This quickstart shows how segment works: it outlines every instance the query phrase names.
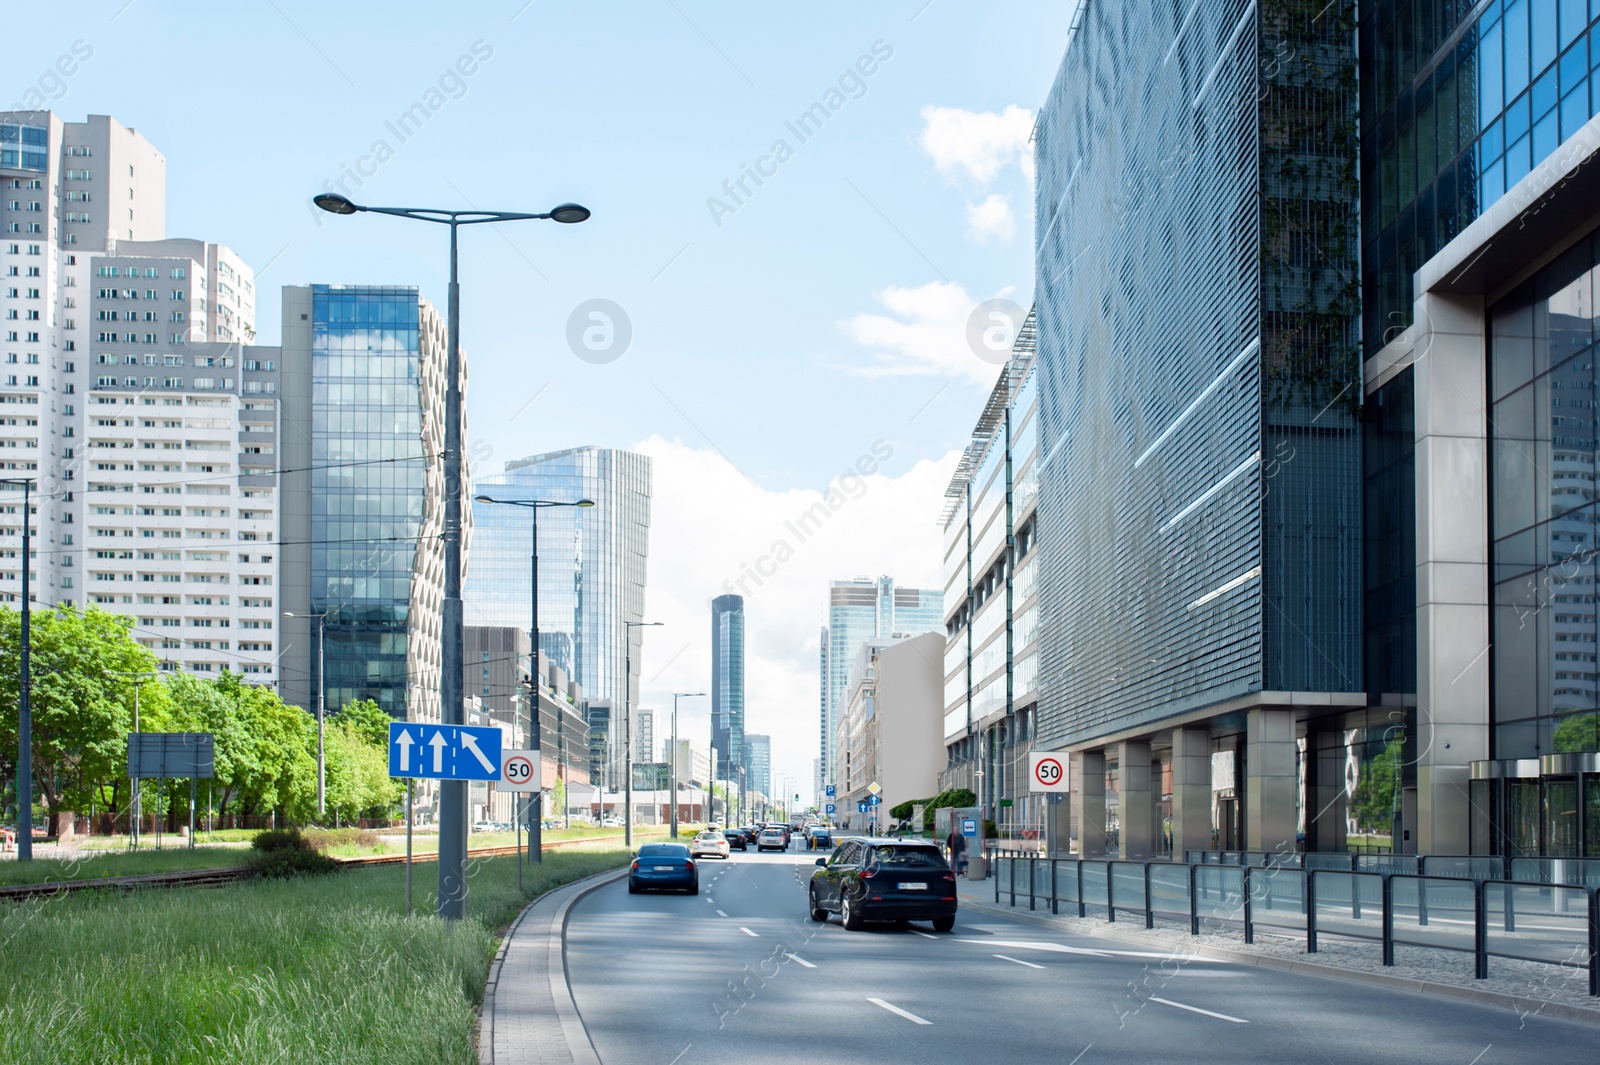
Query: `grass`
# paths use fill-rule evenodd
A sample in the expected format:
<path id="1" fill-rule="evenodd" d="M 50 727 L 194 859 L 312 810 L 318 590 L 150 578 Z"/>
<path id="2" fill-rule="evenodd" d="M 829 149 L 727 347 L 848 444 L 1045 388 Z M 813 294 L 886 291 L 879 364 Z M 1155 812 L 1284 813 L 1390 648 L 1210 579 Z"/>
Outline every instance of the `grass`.
<path id="1" fill-rule="evenodd" d="M 182 848 L 165 849 L 159 852 L 147 848 L 134 852 L 92 852 L 68 858 L 39 858 L 30 862 L 0 861 L 0 885 L 30 884 L 151 874 L 190 870 L 234 867 L 246 864 L 250 852 L 234 847 L 212 847 L 198 846 L 193 850 Z"/>
<path id="2" fill-rule="evenodd" d="M 497 933 L 531 896 L 625 862 L 623 851 L 584 851 L 548 855 L 541 866 L 525 869 L 527 891 L 517 893 L 515 857 L 473 860 L 469 871 L 468 918 L 451 927 L 433 916 L 437 876 L 429 865 L 415 878 L 417 917 L 405 918 L 402 866 L 353 868 L 323 877 L 243 884 L 220 889 L 153 891 L 128 896 L 94 893 L 0 908 L 0 1061 L 22 1063 L 71 1061 L 202 1062 L 475 1063 L 476 1007 L 480 1003 Z"/>

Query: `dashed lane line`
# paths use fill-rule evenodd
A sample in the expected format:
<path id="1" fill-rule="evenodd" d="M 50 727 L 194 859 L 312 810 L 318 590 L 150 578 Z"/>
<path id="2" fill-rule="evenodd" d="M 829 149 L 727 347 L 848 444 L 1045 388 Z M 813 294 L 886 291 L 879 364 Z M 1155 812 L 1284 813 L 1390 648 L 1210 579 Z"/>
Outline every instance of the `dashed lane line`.
<path id="1" fill-rule="evenodd" d="M 716 912 L 718 916 L 722 917 L 726 917 L 729 915 L 724 911 L 719 908 Z"/>
<path id="2" fill-rule="evenodd" d="M 1046 967 L 1034 963 L 1025 961 L 1002 954 L 993 954 L 995 958 L 1008 961 L 1019 965 L 1035 969 L 1043 969 Z"/>
<path id="3" fill-rule="evenodd" d="M 806 968 L 811 969 L 817 968 L 816 965 L 791 952 L 786 952 L 785 956 Z"/>
<path id="4" fill-rule="evenodd" d="M 1191 1012 L 1204 1015 L 1234 1023 L 1243 1024 L 1249 1023 L 1247 1020 L 1187 1005 L 1152 995 L 1149 1000 Z"/>
<path id="5" fill-rule="evenodd" d="M 894 1005 L 880 998 L 868 997 L 868 1001 L 883 1009 L 919 1025 L 930 1025 L 933 1023 L 908 1011 Z"/>
<path id="6" fill-rule="evenodd" d="M 746 934 L 747 936 L 759 938 L 759 934 L 746 927 L 740 925 L 740 930 Z"/>

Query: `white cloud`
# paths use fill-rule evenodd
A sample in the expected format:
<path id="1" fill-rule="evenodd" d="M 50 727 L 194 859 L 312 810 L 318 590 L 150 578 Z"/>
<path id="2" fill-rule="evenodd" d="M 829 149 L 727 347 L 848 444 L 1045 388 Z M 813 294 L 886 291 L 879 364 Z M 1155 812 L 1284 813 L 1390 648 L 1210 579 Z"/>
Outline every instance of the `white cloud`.
<path id="1" fill-rule="evenodd" d="M 995 237 L 1002 243 L 1009 242 L 1016 232 L 1016 220 L 1008 198 L 995 192 L 980 203 L 967 205 L 966 216 L 969 238 L 975 241 L 982 242 Z"/>
<path id="2" fill-rule="evenodd" d="M 1003 168 L 1014 161 L 1021 163 L 1031 185 L 1032 161 L 1028 143 L 1034 123 L 1032 111 L 1016 105 L 1010 105 L 1002 112 L 974 112 L 963 109 L 928 105 L 921 110 L 924 126 L 920 141 L 940 172 L 948 176 L 962 176 L 981 188 L 991 183 Z"/>
<path id="3" fill-rule="evenodd" d="M 969 344 L 966 332 L 968 319 L 978 301 L 956 282 L 931 282 L 917 287 L 892 286 L 874 293 L 874 297 L 890 314 L 857 314 L 842 324 L 848 336 L 871 353 L 872 362 L 851 368 L 856 375 L 876 377 L 920 375 L 960 376 L 987 387 L 995 382 L 996 366 L 977 357 Z"/>
<path id="4" fill-rule="evenodd" d="M 940 587 L 941 535 L 935 521 L 958 454 L 917 462 L 901 475 L 862 474 L 854 467 L 827 488 L 771 491 L 756 487 L 719 455 L 655 436 L 633 446 L 654 460 L 646 618 L 666 625 L 646 631 L 640 706 L 655 708 L 657 745 L 669 734 L 673 692 L 710 691 L 710 599 L 730 592 L 746 596 L 746 731 L 772 735 L 774 773 L 796 778 L 802 796 L 812 795 L 811 767 L 819 746 L 818 638 L 828 580 L 886 573 L 909 587 Z M 709 742 L 709 699 L 680 700 L 679 735 Z M 867 470 L 893 451 L 893 441 L 876 440 L 865 430 L 858 446 Z"/>

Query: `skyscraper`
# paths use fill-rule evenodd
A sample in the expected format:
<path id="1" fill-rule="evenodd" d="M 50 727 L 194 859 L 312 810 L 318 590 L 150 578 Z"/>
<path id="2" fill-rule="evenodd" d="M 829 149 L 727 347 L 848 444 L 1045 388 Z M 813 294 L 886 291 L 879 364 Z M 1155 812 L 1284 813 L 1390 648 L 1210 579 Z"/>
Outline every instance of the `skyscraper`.
<path id="1" fill-rule="evenodd" d="M 446 341 L 443 317 L 412 287 L 314 285 L 283 290 L 284 467 L 284 492 L 281 606 L 298 616 L 284 619 L 282 667 L 286 700 L 313 706 L 319 686 L 315 621 L 306 617 L 325 613 L 325 703 L 330 712 L 357 698 L 371 698 L 394 717 L 438 721 L 443 583 L 444 481 L 442 471 Z"/>
<path id="2" fill-rule="evenodd" d="M 472 494 L 507 499 L 572 502 L 586 498 L 595 502 L 592 508 L 558 507 L 540 511 L 538 521 L 540 650 L 584 689 L 591 705 L 591 735 L 597 745 L 604 744 L 608 787 L 620 787 L 623 759 L 624 675 L 631 655 L 631 705 L 638 707 L 641 629 L 622 624 L 642 619 L 649 547 L 651 463 L 647 456 L 615 449 L 579 447 L 508 462 L 503 472 L 479 475 Z M 532 578 L 530 560 L 532 511 L 526 508 L 472 502 L 473 538 L 463 590 L 467 624 L 528 627 Z M 596 706 L 610 707 L 611 721 L 599 726 L 593 719 Z"/>
<path id="3" fill-rule="evenodd" d="M 748 787 L 753 791 L 772 798 L 771 758 L 771 741 L 769 735 L 748 734 L 744 735 L 744 752 L 748 768 L 747 773 Z"/>
<path id="4" fill-rule="evenodd" d="M 748 768 L 744 755 L 745 683 L 745 632 L 744 599 L 738 595 L 723 595 L 712 600 L 712 675 L 711 708 L 713 728 L 712 738 L 724 779 L 737 779 L 739 770 Z"/>
<path id="5" fill-rule="evenodd" d="M 943 631 L 943 594 L 939 590 L 896 587 L 892 578 L 883 575 L 875 580 L 866 577 L 830 582 L 827 619 L 820 654 L 822 694 L 820 758 L 823 784 L 833 782 L 831 747 L 851 669 L 862 647 L 871 639 L 901 638 L 931 631 Z"/>

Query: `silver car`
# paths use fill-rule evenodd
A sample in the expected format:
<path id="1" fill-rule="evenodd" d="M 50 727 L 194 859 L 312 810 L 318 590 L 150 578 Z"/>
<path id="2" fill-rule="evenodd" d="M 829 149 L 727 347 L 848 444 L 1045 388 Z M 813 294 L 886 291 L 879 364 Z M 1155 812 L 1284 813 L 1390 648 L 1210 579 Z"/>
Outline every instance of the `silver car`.
<path id="1" fill-rule="evenodd" d="M 706 831 L 695 836 L 690 846 L 691 858 L 699 858 L 705 856 L 718 856 L 724 859 L 730 858 L 730 848 L 728 843 L 721 833 Z"/>

